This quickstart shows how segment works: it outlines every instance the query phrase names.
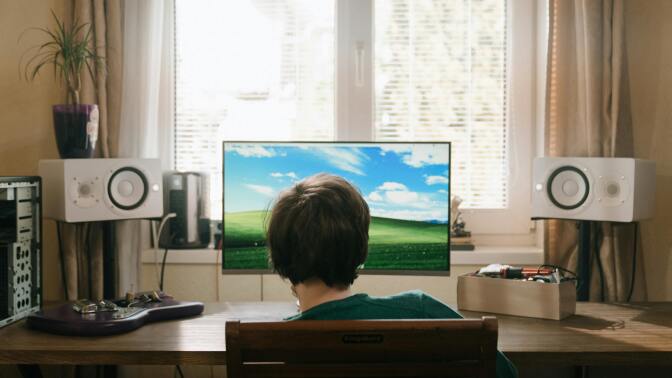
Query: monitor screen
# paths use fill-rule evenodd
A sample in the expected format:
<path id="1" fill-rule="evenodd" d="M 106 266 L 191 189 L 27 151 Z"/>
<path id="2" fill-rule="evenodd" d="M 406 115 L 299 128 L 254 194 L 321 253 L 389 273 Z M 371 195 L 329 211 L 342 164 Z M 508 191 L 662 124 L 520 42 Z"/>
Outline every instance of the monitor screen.
<path id="1" fill-rule="evenodd" d="M 320 173 L 327 173 L 343 177 L 359 190 L 369 206 L 371 216 L 368 257 L 361 271 L 366 273 L 448 274 L 450 267 L 449 219 L 450 187 L 450 143 L 323 143 L 225 142 L 223 148 L 223 176 L 224 182 L 222 264 L 224 273 L 254 273 L 270 271 L 265 239 L 267 213 L 272 209 L 273 201 L 282 190 L 307 177 Z"/>

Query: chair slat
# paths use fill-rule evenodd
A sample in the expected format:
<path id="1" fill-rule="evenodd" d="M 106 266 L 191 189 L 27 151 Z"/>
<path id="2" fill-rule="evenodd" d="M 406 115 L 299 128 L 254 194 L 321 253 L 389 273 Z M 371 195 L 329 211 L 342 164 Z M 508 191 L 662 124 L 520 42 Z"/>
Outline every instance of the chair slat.
<path id="1" fill-rule="evenodd" d="M 392 320 L 388 321 L 366 320 L 304 321 L 278 322 L 246 322 L 230 321 L 226 323 L 227 367 L 228 377 L 376 377 L 453 376 L 494 377 L 497 339 L 497 320 L 490 316 L 482 319 L 419 320 Z"/>
<path id="2" fill-rule="evenodd" d="M 317 347 L 313 349 L 308 348 L 298 349 L 284 349 L 281 345 L 277 345 L 272 348 L 249 350 L 241 349 L 242 361 L 255 362 L 273 361 L 322 363 L 335 362 L 354 362 L 369 361 L 373 362 L 396 361 L 417 361 L 421 360 L 441 362 L 467 360 L 480 353 L 481 346 L 465 348 L 450 345 L 429 349 L 424 348 L 412 349 L 362 348 L 355 346 L 350 349 L 335 348 L 327 349 Z"/>
<path id="3" fill-rule="evenodd" d="M 243 366 L 244 376 L 257 378 L 268 377 L 355 377 L 458 377 L 463 378 L 479 376 L 480 366 L 476 365 L 424 364 L 419 363 L 402 365 L 394 363 L 386 363 L 384 364 L 356 364 L 344 365 L 336 364 L 314 365 L 309 364 L 275 365 L 267 365 L 255 364 Z"/>

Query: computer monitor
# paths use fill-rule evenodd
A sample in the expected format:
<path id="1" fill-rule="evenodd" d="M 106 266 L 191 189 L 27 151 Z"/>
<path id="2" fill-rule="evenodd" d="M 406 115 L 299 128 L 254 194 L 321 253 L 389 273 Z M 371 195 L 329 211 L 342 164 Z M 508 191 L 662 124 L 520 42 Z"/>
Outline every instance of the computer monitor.
<path id="1" fill-rule="evenodd" d="M 448 275 L 450 270 L 450 143 L 322 143 L 312 142 L 290 143 L 266 142 L 223 142 L 223 218 L 222 273 L 257 273 L 270 272 L 265 236 L 267 216 L 278 193 L 304 178 L 323 172 L 341 176 L 357 187 L 367 202 L 371 215 L 369 234 L 369 253 L 361 272 L 377 274 L 419 274 Z"/>

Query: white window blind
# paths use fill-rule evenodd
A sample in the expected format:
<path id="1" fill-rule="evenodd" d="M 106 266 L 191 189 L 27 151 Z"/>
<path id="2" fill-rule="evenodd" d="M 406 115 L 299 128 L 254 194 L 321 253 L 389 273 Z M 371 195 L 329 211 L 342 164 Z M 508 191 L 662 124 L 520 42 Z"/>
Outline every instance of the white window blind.
<path id="1" fill-rule="evenodd" d="M 334 140 L 334 51 L 335 7 L 334 0 L 176 0 L 176 85 L 175 164 L 177 170 L 207 172 L 211 174 L 211 212 L 213 219 L 221 216 L 221 205 L 222 140 Z"/>
<path id="2" fill-rule="evenodd" d="M 464 199 L 463 208 L 507 208 L 507 98 L 506 94 L 507 72 L 506 60 L 507 47 L 506 0 L 375 0 L 375 48 L 374 67 L 375 89 L 375 139 L 380 140 L 452 141 L 452 156 L 451 191 Z"/>
<path id="3" fill-rule="evenodd" d="M 464 199 L 463 208 L 480 209 L 505 209 L 510 206 L 507 108 L 507 2 L 503 0 L 357 0 L 373 5 L 372 19 L 336 17 L 336 0 L 176 0 L 176 98 L 175 159 L 176 169 L 186 171 L 205 171 L 211 174 L 212 218 L 221 216 L 221 140 L 334 140 L 337 134 L 335 128 L 335 94 L 337 86 L 346 87 L 354 84 L 338 75 L 349 70 L 336 67 L 336 31 L 339 27 L 351 29 L 363 22 L 373 31 L 373 68 L 373 103 L 345 111 L 369 112 L 373 121 L 368 127 L 376 141 L 452 141 L 451 191 Z M 355 63 L 345 58 L 345 64 Z"/>

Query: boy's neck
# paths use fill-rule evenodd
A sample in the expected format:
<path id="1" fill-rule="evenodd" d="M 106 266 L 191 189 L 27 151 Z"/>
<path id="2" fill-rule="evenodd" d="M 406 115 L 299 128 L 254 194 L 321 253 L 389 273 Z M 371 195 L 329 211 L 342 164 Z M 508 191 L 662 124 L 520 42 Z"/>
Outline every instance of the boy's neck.
<path id="1" fill-rule="evenodd" d="M 293 290 L 299 301 L 299 310 L 303 312 L 320 304 L 332 301 L 344 299 L 352 295 L 351 293 L 350 286 L 343 287 L 339 286 L 329 287 L 322 280 L 316 279 L 311 279 L 293 286 Z"/>

